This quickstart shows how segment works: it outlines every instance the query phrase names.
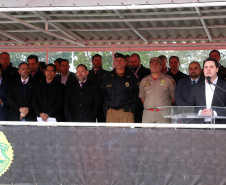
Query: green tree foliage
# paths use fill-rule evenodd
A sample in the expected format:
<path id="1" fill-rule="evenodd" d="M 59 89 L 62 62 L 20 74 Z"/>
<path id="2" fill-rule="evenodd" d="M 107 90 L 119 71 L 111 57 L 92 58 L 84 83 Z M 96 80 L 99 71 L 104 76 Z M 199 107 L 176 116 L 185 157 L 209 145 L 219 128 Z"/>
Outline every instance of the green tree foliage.
<path id="1" fill-rule="evenodd" d="M 130 51 L 126 52 L 116 51 L 124 54 L 128 54 L 130 55 L 134 53 L 138 53 L 140 56 L 142 63 L 145 67 L 149 67 L 149 62 L 150 58 L 154 57 L 158 57 L 160 55 L 165 55 L 169 60 L 169 57 L 175 55 L 179 57 L 180 59 L 180 64 L 181 62 L 180 69 L 181 71 L 187 73 L 189 63 L 193 61 L 198 61 L 202 67 L 202 62 L 208 57 L 210 50 L 185 50 L 183 51 Z M 85 64 L 90 70 L 92 67 L 92 56 L 98 53 L 98 54 L 102 55 L 103 67 L 103 69 L 110 71 L 113 67 L 113 52 L 92 52 L 86 51 L 84 52 L 49 52 L 49 63 L 53 63 L 55 59 L 60 58 L 65 58 L 69 60 L 70 64 L 73 64 L 74 68 L 79 64 Z M 38 56 L 39 57 L 39 61 L 43 61 L 46 62 L 46 53 L 44 52 L 10 52 L 11 61 L 13 65 L 14 66 L 18 67 L 19 63 L 22 62 L 26 62 L 27 57 L 32 54 L 34 54 Z M 226 66 L 226 50 L 219 50 L 221 54 L 221 64 L 225 66 Z"/>
<path id="2" fill-rule="evenodd" d="M 27 62 L 27 57 L 32 54 L 34 54 L 38 56 L 39 57 L 39 61 L 44 61 L 45 63 L 46 59 L 46 53 L 44 52 L 36 52 L 38 53 L 30 52 L 9 52 L 10 56 L 11 62 L 13 65 L 13 66 L 18 67 L 21 62 Z"/>

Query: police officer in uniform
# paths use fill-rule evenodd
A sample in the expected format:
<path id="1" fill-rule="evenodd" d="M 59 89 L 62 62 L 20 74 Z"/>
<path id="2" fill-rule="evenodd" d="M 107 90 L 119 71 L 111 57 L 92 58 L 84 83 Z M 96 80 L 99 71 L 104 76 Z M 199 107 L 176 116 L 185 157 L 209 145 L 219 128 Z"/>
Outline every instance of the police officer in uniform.
<path id="1" fill-rule="evenodd" d="M 119 53 L 116 53 L 114 62 L 115 68 L 114 70 L 106 74 L 102 82 L 102 88 L 104 96 L 104 107 L 106 112 L 106 122 L 131 123 L 135 122 L 134 121 L 134 110 L 138 100 L 139 86 L 139 78 L 137 78 L 131 70 L 127 69 L 126 68 L 126 58 L 123 54 Z"/>
<path id="2" fill-rule="evenodd" d="M 158 57 L 154 57 L 150 59 L 150 65 L 151 75 L 149 75 L 142 79 L 139 90 L 139 96 L 144 105 L 143 115 L 142 120 L 143 123 L 169 123 L 171 119 L 166 119 L 161 116 L 160 110 L 156 107 L 163 106 L 171 106 L 171 105 L 174 101 L 175 87 L 175 83 L 173 79 L 172 78 L 161 73 L 161 61 Z"/>

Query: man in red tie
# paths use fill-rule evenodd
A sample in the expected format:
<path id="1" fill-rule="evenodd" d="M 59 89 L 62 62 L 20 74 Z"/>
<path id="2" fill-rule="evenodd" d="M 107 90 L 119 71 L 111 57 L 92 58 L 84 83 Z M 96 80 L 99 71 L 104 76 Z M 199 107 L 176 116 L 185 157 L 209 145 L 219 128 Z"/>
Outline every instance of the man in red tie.
<path id="1" fill-rule="evenodd" d="M 30 71 L 28 64 L 24 62 L 23 62 L 19 64 L 19 69 L 18 71 L 20 75 L 20 78 L 15 79 L 10 85 L 10 86 L 7 97 L 8 103 L 10 107 L 9 114 L 9 120 L 12 121 L 35 121 L 37 120 L 34 112 L 32 107 L 33 87 L 31 80 L 29 77 Z"/>

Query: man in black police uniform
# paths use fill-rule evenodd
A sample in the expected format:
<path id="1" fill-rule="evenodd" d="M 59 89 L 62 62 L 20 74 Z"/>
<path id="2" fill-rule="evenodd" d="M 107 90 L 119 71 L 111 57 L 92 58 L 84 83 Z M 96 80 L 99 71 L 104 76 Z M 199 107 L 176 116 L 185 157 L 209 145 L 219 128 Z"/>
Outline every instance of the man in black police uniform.
<path id="1" fill-rule="evenodd" d="M 105 101 L 104 105 L 105 109 L 107 112 L 106 118 L 106 122 L 117 122 L 126 123 L 128 122 L 133 123 L 134 121 L 134 111 L 138 100 L 139 86 L 140 81 L 139 80 L 130 69 L 125 69 L 126 63 L 126 59 L 124 55 L 120 53 L 116 53 L 114 62 L 115 68 L 114 70 L 106 74 L 103 80 L 102 87 L 102 88 L 104 95 Z"/>
<path id="2" fill-rule="evenodd" d="M 10 107 L 9 116 L 9 120 L 12 121 L 37 121 L 37 118 L 34 112 L 32 105 L 32 100 L 33 96 L 34 88 L 32 84 L 32 80 L 29 78 L 30 70 L 28 64 L 24 62 L 23 62 L 19 64 L 19 69 L 18 71 L 20 75 L 20 78 L 18 78 L 11 82 L 9 91 L 8 92 L 7 97 L 8 103 Z"/>
<path id="3" fill-rule="evenodd" d="M 96 122 L 96 116 L 101 106 L 101 98 L 100 100 L 101 95 L 101 91 L 100 87 L 95 84 L 96 83 L 86 78 L 89 72 L 86 66 L 82 64 L 81 64 L 77 66 L 76 70 L 76 74 L 78 81 L 74 82 L 70 84 L 66 87 L 65 100 L 64 105 L 65 113 L 67 121 L 72 122 Z"/>
<path id="4" fill-rule="evenodd" d="M 64 121 L 63 101 L 64 93 L 64 85 L 55 81 L 54 78 L 56 74 L 56 68 L 54 64 L 48 64 L 46 67 L 45 72 L 46 80 L 38 84 L 36 84 L 33 101 L 32 103 L 37 117 L 41 117 L 43 121 L 48 121 L 46 120 L 50 117 L 56 118 L 57 121 Z"/>
<path id="5" fill-rule="evenodd" d="M 142 65 L 141 62 L 140 56 L 136 53 L 133 53 L 130 57 L 130 64 L 131 68 L 135 75 L 136 76 L 138 77 L 140 81 L 146 76 L 151 74 L 151 73 L 150 69 L 147 68 Z M 134 115 L 134 119 L 135 123 L 142 123 L 143 108 L 143 104 L 139 97 L 139 100 L 135 108 Z"/>
<path id="6" fill-rule="evenodd" d="M 171 56 L 169 59 L 169 64 L 170 68 L 168 72 L 165 74 L 169 75 L 175 80 L 176 84 L 177 84 L 179 80 L 187 77 L 189 75 L 185 74 L 179 70 L 180 62 L 179 58 L 176 56 Z"/>

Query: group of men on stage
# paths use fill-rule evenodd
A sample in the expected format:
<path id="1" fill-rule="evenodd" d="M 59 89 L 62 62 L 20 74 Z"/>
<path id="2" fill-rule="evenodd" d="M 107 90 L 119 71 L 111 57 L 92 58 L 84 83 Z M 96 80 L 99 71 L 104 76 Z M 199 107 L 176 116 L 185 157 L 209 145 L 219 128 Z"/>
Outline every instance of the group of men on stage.
<path id="1" fill-rule="evenodd" d="M 97 54 L 92 57 L 93 68 L 89 71 L 84 64 L 79 64 L 76 68 L 76 73 L 69 72 L 69 60 L 60 58 L 56 59 L 53 64 L 46 64 L 44 72 L 39 69 L 39 63 L 37 55 L 29 55 L 26 62 L 20 63 L 18 69 L 12 66 L 10 62 L 10 56 L 7 52 L 0 53 L 0 121 L 37 121 L 37 117 L 46 122 L 50 118 L 54 118 L 58 121 L 81 122 L 95 122 L 148 123 L 167 123 L 171 120 L 164 118 L 161 114 L 161 110 L 157 107 L 174 105 L 183 106 L 206 106 L 206 108 L 199 111 L 199 115 L 212 115 L 211 106 L 225 107 L 226 103 L 226 83 L 226 68 L 219 63 L 220 59 L 220 53 L 216 49 L 210 52 L 209 57 L 203 63 L 203 70 L 198 62 L 191 62 L 188 69 L 189 75 L 183 73 L 179 70 L 180 60 L 176 55 L 169 58 L 169 69 L 167 66 L 167 58 L 163 55 L 151 58 L 149 62 L 149 69 L 143 66 L 139 55 L 135 53 L 130 56 L 125 56 L 120 53 L 116 53 L 114 57 L 114 69 L 109 72 L 102 68 L 102 56 Z M 218 114 L 215 110 L 214 114 Z"/>

